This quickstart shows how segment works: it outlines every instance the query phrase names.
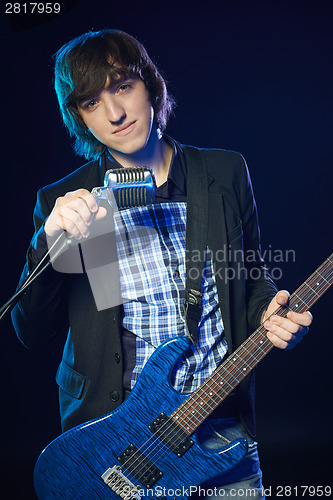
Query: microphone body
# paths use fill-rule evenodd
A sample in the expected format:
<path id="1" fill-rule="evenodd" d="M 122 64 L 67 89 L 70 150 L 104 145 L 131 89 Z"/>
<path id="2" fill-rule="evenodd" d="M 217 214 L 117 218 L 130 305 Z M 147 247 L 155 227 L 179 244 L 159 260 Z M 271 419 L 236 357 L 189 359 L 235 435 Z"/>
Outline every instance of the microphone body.
<path id="1" fill-rule="evenodd" d="M 152 169 L 145 167 L 134 167 L 132 168 L 126 168 L 112 169 L 107 171 L 104 178 L 104 187 L 97 187 L 92 190 L 92 195 L 98 200 L 103 198 L 107 200 L 112 207 L 114 202 L 110 194 L 112 193 L 117 206 L 119 210 L 129 208 L 148 205 L 154 197 L 156 188 L 155 178 Z"/>
<path id="2" fill-rule="evenodd" d="M 141 207 L 150 204 L 155 195 L 156 187 L 155 177 L 152 168 L 140 167 L 121 168 L 108 170 L 104 175 L 104 187 L 94 187 L 91 192 L 98 204 L 104 198 L 114 210 L 120 210 L 137 207 Z M 70 247 L 74 239 L 73 235 L 68 235 L 65 230 L 55 241 L 49 249 L 50 260 L 52 264 L 58 256 Z"/>

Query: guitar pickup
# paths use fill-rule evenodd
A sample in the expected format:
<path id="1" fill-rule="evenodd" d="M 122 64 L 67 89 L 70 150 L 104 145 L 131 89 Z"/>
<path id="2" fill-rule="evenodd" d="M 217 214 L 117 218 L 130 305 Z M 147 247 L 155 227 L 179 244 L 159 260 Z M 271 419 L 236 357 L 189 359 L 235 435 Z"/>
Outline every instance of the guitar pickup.
<path id="1" fill-rule="evenodd" d="M 163 476 L 163 473 L 134 445 L 131 443 L 121 455 L 117 457 L 118 461 L 143 484 L 149 489 Z"/>
<path id="2" fill-rule="evenodd" d="M 174 422 L 171 418 L 162 412 L 162 413 L 155 418 L 155 419 L 148 427 L 160 440 L 164 444 L 174 453 L 179 457 L 183 456 L 183 455 L 193 444 L 193 440 L 180 428 L 178 424 Z"/>

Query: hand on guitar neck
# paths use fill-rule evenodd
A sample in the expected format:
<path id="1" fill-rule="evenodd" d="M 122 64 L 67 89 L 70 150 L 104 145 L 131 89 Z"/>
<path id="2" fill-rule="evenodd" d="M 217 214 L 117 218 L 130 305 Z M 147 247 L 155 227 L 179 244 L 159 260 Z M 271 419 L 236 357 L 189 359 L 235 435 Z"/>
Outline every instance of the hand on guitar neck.
<path id="1" fill-rule="evenodd" d="M 273 314 L 280 306 L 284 306 L 288 307 L 288 303 L 290 295 L 288 291 L 282 290 L 277 293 L 270 303 L 263 315 L 263 320 L 265 328 L 268 331 L 267 336 L 274 346 L 281 349 L 291 349 L 302 340 L 303 336 L 307 333 L 312 321 L 312 314 L 308 311 L 301 313 L 297 313 L 290 310 L 285 317 Z"/>

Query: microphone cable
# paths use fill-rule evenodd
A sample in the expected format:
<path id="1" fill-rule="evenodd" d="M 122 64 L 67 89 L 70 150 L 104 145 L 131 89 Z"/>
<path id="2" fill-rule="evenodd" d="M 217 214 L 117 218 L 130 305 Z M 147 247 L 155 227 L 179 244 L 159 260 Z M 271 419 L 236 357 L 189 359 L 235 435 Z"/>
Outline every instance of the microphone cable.
<path id="1" fill-rule="evenodd" d="M 151 202 L 155 196 L 156 186 L 155 178 L 152 169 L 145 167 L 131 167 L 127 168 L 120 168 L 108 170 L 104 176 L 104 187 L 95 187 L 91 192 L 98 204 L 103 199 L 107 200 L 109 204 L 113 209 L 117 208 L 121 210 L 143 206 L 145 206 Z M 31 270 L 22 284 L 5 304 L 0 309 L 0 321 L 15 305 L 21 296 L 36 278 L 40 276 L 66 248 L 70 247 L 74 237 L 65 231 L 59 235 L 52 245 L 43 255 Z"/>

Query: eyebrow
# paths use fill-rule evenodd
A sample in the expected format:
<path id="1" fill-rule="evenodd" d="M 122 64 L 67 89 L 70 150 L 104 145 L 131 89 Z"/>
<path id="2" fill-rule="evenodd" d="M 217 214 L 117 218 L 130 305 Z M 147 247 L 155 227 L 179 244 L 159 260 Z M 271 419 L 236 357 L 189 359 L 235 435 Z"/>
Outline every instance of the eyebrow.
<path id="1" fill-rule="evenodd" d="M 83 95 L 75 99 L 75 104 L 78 106 L 82 107 L 82 105 L 88 101 L 93 100 L 98 98 L 100 93 L 104 90 L 109 90 L 116 86 L 122 85 L 125 82 L 131 80 L 138 80 L 141 78 L 140 77 L 134 74 L 130 75 L 131 74 L 127 75 L 126 75 L 117 81 L 113 81 L 107 86 L 103 87 L 95 92 L 88 94 Z"/>
<path id="2" fill-rule="evenodd" d="M 75 103 L 78 105 L 80 105 L 88 101 L 93 100 L 98 98 L 100 93 L 104 90 L 104 87 L 101 88 L 96 91 L 79 96 L 75 99 Z"/>
<path id="3" fill-rule="evenodd" d="M 139 78 L 138 76 L 134 75 L 124 75 L 121 79 L 112 81 L 110 81 L 110 84 L 104 89 L 108 90 L 116 86 L 118 86 L 122 84 L 127 81 L 132 80 L 138 80 Z"/>

